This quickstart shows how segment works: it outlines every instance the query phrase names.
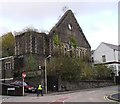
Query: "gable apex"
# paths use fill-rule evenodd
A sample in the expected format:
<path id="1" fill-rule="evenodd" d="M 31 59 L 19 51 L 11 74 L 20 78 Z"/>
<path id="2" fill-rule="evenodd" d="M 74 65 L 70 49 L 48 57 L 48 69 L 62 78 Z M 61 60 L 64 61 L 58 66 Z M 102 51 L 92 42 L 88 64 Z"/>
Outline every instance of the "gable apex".
<path id="1" fill-rule="evenodd" d="M 70 35 L 74 35 L 75 36 L 80 47 L 82 47 L 91 48 L 91 47 L 84 34 L 78 22 L 77 23 L 77 19 L 75 17 L 73 12 L 71 11 L 73 10 L 67 10 L 61 18 L 50 31 L 49 33 L 50 35 L 54 35 L 54 33 L 58 33 L 62 39 L 60 39 L 64 42 L 68 42 L 69 40 Z M 64 36 L 64 40 L 63 38 Z"/>
<path id="2" fill-rule="evenodd" d="M 51 31 L 58 27 L 62 22 L 63 20 L 64 22 L 64 20 L 67 16 L 69 14 L 73 16 L 75 15 L 73 14 L 72 10 L 67 10 L 64 14 L 60 19 L 50 31 Z"/>
<path id="3" fill-rule="evenodd" d="M 101 42 L 99 46 L 95 49 L 94 54 L 98 49 L 99 51 L 99 48 L 103 45 L 109 48 L 110 49 L 118 51 L 120 51 L 120 47 L 116 45 L 111 44 L 109 43 Z"/>

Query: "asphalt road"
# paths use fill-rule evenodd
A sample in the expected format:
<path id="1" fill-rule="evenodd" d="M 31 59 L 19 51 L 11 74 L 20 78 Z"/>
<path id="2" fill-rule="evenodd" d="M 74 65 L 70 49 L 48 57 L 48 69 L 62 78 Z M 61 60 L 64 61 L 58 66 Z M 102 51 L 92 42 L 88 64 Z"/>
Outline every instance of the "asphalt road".
<path id="1" fill-rule="evenodd" d="M 14 96 L 14 97 L 7 96 L 3 96 L 2 98 L 2 102 L 4 102 L 1 104 L 8 104 L 7 101 L 10 104 L 19 104 L 18 102 L 21 102 L 19 103 L 22 104 L 22 102 L 29 102 L 29 104 L 33 104 L 33 102 L 36 104 L 38 102 L 39 102 L 38 104 L 40 104 L 40 103 L 41 102 L 42 102 L 41 104 L 43 104 L 43 103 L 47 104 L 70 104 L 68 103 L 73 104 L 80 102 L 82 103 L 84 102 L 88 103 L 87 102 L 91 103 L 90 102 L 96 103 L 97 101 L 98 103 L 101 102 L 105 104 L 117 104 L 114 102 L 118 102 L 116 101 L 110 100 L 109 101 L 108 96 L 112 94 L 118 93 L 118 86 L 112 86 L 108 87 L 100 88 L 89 89 L 81 90 L 73 92 L 56 93 L 50 94 L 46 94 L 43 96 L 41 96 L 37 97 L 36 94 L 27 94 L 27 96 L 21 97 Z M 13 103 L 14 102 L 15 102 L 17 103 Z M 11 103 L 9 102 L 12 102 L 12 103 Z M 32 103 L 30 103 L 31 101 Z"/>

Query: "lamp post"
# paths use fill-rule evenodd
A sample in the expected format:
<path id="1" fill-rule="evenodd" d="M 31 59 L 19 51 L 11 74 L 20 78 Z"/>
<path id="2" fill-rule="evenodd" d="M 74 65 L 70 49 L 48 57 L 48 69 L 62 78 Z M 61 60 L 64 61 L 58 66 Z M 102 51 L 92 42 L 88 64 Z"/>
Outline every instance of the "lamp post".
<path id="1" fill-rule="evenodd" d="M 115 71 L 114 82 L 116 85 L 116 77 L 118 73 L 117 71 L 116 64 L 113 65 L 115 66 L 114 69 Z M 116 60 L 115 49 L 113 50 L 114 52 L 114 60 L 116 63 Z"/>
<path id="2" fill-rule="evenodd" d="M 116 65 L 116 63 L 114 64 L 115 68 L 114 66 L 115 70 L 114 68 L 115 72 L 116 75 L 114 76 L 118 76 L 118 71 Z M 116 62 L 116 60 L 115 49 L 114 50 L 114 61 Z"/>
<path id="3" fill-rule="evenodd" d="M 46 60 L 52 56 L 50 55 L 49 55 L 45 58 L 44 62 L 45 60 L 45 92 L 47 95 L 47 73 L 46 64 Z"/>

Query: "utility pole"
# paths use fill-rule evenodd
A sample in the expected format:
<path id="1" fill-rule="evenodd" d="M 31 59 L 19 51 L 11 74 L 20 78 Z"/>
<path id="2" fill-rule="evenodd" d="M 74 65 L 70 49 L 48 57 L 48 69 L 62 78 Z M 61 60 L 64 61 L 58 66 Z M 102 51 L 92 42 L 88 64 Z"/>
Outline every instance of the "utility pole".
<path id="1" fill-rule="evenodd" d="M 47 73 L 46 64 L 46 60 L 52 56 L 50 55 L 49 55 L 45 58 L 44 63 L 45 61 L 45 92 L 47 95 Z"/>

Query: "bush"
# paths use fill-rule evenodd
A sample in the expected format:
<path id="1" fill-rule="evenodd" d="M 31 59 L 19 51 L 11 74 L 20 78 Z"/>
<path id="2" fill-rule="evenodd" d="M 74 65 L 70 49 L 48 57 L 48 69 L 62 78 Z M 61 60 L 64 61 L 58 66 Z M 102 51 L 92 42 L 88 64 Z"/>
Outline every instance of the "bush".
<path id="1" fill-rule="evenodd" d="M 103 80 L 112 79 L 111 73 L 113 73 L 112 69 L 111 69 L 104 65 L 97 65 L 93 67 L 92 68 L 89 62 L 89 64 L 83 61 L 78 58 L 68 57 L 55 57 L 51 59 L 50 63 L 47 64 L 47 71 L 49 75 L 59 75 L 60 78 L 61 76 L 61 80 L 66 81 L 73 82 L 77 81 L 75 82 L 82 80 Z"/>
<path id="2" fill-rule="evenodd" d="M 95 78 L 98 79 L 104 80 L 107 79 L 111 78 L 111 73 L 113 73 L 112 69 L 111 69 L 104 65 L 96 65 L 94 68 Z"/>

